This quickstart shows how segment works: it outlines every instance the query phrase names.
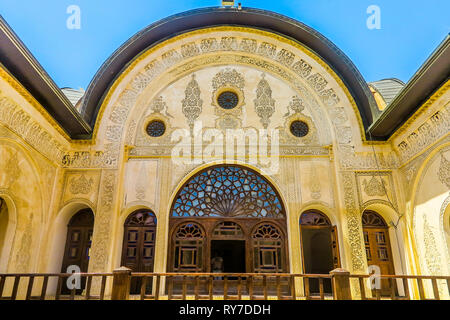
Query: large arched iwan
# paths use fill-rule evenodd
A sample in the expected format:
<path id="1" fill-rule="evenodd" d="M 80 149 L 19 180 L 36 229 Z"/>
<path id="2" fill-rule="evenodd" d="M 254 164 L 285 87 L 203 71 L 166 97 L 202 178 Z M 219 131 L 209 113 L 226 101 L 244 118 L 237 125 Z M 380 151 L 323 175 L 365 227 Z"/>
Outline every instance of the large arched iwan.
<path id="1" fill-rule="evenodd" d="M 256 171 L 239 165 L 215 165 L 207 168 L 197 173 L 182 186 L 175 197 L 171 207 L 168 258 L 168 271 L 183 272 L 214 272 L 221 271 L 225 273 L 271 273 L 288 272 L 287 236 L 286 213 L 280 196 L 271 183 Z M 223 261 L 219 265 L 213 261 Z"/>

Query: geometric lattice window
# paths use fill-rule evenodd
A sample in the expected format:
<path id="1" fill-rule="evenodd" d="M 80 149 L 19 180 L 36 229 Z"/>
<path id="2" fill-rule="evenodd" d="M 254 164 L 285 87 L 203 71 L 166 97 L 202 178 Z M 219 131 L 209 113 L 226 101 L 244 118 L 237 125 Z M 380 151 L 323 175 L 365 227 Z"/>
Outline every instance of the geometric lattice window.
<path id="1" fill-rule="evenodd" d="M 309 127 L 308 126 L 305 122 L 297 120 L 295 121 L 293 121 L 290 126 L 290 130 L 293 135 L 297 137 L 303 137 L 307 135 L 309 131 Z"/>
<path id="2" fill-rule="evenodd" d="M 195 272 L 202 271 L 203 252 L 204 240 L 204 234 L 200 226 L 194 223 L 185 223 L 178 227 L 174 235 L 174 244 L 175 250 L 173 267 L 174 271 L 187 272 Z"/>
<path id="3" fill-rule="evenodd" d="M 217 100 L 220 107 L 224 109 L 231 109 L 235 108 L 238 104 L 239 100 L 238 96 L 235 92 L 227 91 L 220 94 Z"/>
<path id="4" fill-rule="evenodd" d="M 253 240 L 253 251 L 254 271 L 259 272 L 274 273 L 283 271 L 282 268 L 283 264 L 282 259 L 282 241 L 283 239 L 280 230 L 272 224 L 262 224 L 254 231 L 252 236 Z"/>
<path id="5" fill-rule="evenodd" d="M 157 120 L 153 120 L 147 125 L 146 130 L 147 134 L 152 137 L 160 137 L 165 133 L 166 129 L 166 127 L 163 121 Z"/>
<path id="6" fill-rule="evenodd" d="M 362 223 L 364 227 L 367 227 L 384 228 L 388 227 L 386 223 L 382 217 L 374 211 L 367 210 L 363 213 L 362 218 Z"/>
<path id="7" fill-rule="evenodd" d="M 176 197 L 172 209 L 172 217 L 235 217 L 244 218 L 248 217 L 267 218 L 285 218 L 284 210 L 279 197 L 269 182 L 252 170 L 233 165 L 228 165 L 224 166 L 217 166 L 208 168 L 196 175 L 185 184 Z"/>
<path id="8" fill-rule="evenodd" d="M 323 214 L 319 212 L 315 211 L 307 211 L 302 214 L 300 218 L 300 223 L 301 225 L 324 226 L 330 226 L 331 224 L 328 218 Z"/>
<path id="9" fill-rule="evenodd" d="M 242 230 L 240 226 L 237 224 L 233 222 L 225 221 L 226 222 L 222 222 L 217 226 L 216 227 L 213 232 L 213 236 L 224 237 L 234 237 L 232 238 L 240 237 L 244 235 Z"/>

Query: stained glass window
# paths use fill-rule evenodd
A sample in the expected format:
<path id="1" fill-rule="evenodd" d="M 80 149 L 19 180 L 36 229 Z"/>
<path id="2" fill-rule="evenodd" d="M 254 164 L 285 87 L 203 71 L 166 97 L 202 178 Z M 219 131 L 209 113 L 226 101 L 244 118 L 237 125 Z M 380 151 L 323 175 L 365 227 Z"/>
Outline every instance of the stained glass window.
<path id="1" fill-rule="evenodd" d="M 236 107 L 238 105 L 239 99 L 236 93 L 229 91 L 228 91 L 221 93 L 218 97 L 218 102 L 219 106 L 225 109 L 232 109 Z"/>
<path id="2" fill-rule="evenodd" d="M 331 225 L 331 224 L 328 218 L 323 214 L 319 212 L 315 211 L 307 211 L 302 214 L 300 220 L 300 224 L 305 225 L 326 226 Z"/>
<path id="3" fill-rule="evenodd" d="M 160 137 L 165 133 L 166 129 L 166 127 L 163 121 L 157 120 L 153 120 L 155 121 L 151 121 L 147 126 L 146 131 L 149 136 L 154 137 Z"/>
<path id="4" fill-rule="evenodd" d="M 300 138 L 306 136 L 309 132 L 309 128 L 307 124 L 305 122 L 296 120 L 298 121 L 292 121 L 290 128 L 291 133 L 295 136 Z"/>
<path id="5" fill-rule="evenodd" d="M 284 218 L 285 214 L 280 198 L 268 181 L 252 170 L 237 166 L 230 165 L 228 166 L 218 166 L 209 168 L 201 172 L 187 182 L 177 195 L 172 208 L 172 217 L 187 217 L 191 216 L 206 217 L 247 217 Z"/>
<path id="6" fill-rule="evenodd" d="M 387 225 L 383 218 L 378 214 L 373 211 L 367 210 L 363 213 L 362 218 L 362 223 L 364 227 L 387 227 Z"/>

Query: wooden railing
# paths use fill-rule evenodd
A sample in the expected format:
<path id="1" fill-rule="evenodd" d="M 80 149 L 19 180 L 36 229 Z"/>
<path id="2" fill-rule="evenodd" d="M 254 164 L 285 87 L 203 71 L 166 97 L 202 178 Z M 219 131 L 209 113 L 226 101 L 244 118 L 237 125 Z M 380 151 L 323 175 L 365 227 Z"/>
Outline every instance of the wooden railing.
<path id="1" fill-rule="evenodd" d="M 140 279 L 140 300 L 159 300 L 163 295 L 163 299 L 176 300 L 185 300 L 189 298 L 197 300 L 212 300 L 216 296 L 228 300 L 240 300 L 244 299 L 253 300 L 266 300 L 270 299 L 287 300 L 294 300 L 300 298 L 324 300 L 327 296 L 325 289 L 325 281 L 329 282 L 330 291 L 328 295 L 329 300 L 333 297 L 331 275 L 295 274 L 289 274 L 275 273 L 273 274 L 249 273 L 156 273 L 152 274 L 140 273 L 131 273 L 131 280 Z M 313 281 L 317 281 L 319 290 L 315 293 L 311 292 L 309 283 Z M 304 294 L 298 294 L 295 287 L 302 281 L 304 285 Z"/>
<path id="2" fill-rule="evenodd" d="M 276 273 L 272 274 L 250 273 L 239 274 L 221 273 L 134 273 L 129 269 L 121 267 L 112 273 L 84 273 L 78 274 L 83 285 L 81 289 L 63 290 L 65 283 L 73 274 L 0 274 L 0 300 L 103 300 L 107 299 L 118 300 L 140 299 L 145 300 L 210 300 L 214 299 L 235 300 L 269 300 L 273 299 L 284 300 L 323 300 L 327 299 L 344 300 L 358 299 L 367 300 L 379 300 L 383 299 L 402 300 L 414 299 L 412 292 L 418 292 L 417 298 L 423 300 L 433 300 L 448 299 L 450 295 L 450 277 L 436 276 L 381 276 L 381 280 L 390 282 L 390 295 L 383 295 L 380 290 L 369 288 L 369 275 L 352 275 L 344 269 L 337 269 L 326 275 Z M 131 283 L 137 293 L 130 295 L 130 287 Z"/>
<path id="3" fill-rule="evenodd" d="M 84 289 L 79 294 L 75 288 L 64 294 L 62 289 L 68 278 L 75 274 L 63 274 L 59 273 L 51 274 L 42 274 L 36 273 L 34 274 L 0 274 L 0 300 L 46 300 L 50 299 L 57 300 L 73 300 L 77 299 L 94 300 L 104 300 L 107 281 L 113 278 L 113 273 L 82 273 L 76 275 L 80 277 L 80 282 L 85 284 Z M 92 294 L 92 284 L 95 280 L 98 284 L 97 296 Z M 25 290 L 18 290 L 21 286 Z M 53 290 L 48 288 L 53 286 Z"/>
<path id="4" fill-rule="evenodd" d="M 349 279 L 357 279 L 359 283 L 359 288 L 362 301 L 363 300 L 379 300 L 383 299 L 398 300 L 411 300 L 411 288 L 416 287 L 418 290 L 420 300 L 435 300 L 448 299 L 450 296 L 450 277 L 440 276 L 422 276 L 400 275 L 381 275 L 380 280 L 389 281 L 389 295 L 382 295 L 381 289 L 372 289 L 367 286 L 370 275 L 350 275 Z M 425 290 L 426 281 L 432 290 Z M 448 295 L 446 297 L 441 297 L 441 292 Z M 368 292 L 372 292 L 371 297 L 366 296 Z"/>

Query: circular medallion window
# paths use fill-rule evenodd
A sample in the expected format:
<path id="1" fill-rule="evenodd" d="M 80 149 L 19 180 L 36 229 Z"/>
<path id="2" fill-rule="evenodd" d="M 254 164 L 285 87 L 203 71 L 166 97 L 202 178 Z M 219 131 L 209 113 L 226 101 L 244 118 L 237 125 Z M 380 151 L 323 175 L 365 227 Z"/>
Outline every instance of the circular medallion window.
<path id="1" fill-rule="evenodd" d="M 220 107 L 224 109 L 231 109 L 235 108 L 238 104 L 239 100 L 239 98 L 237 94 L 231 91 L 225 91 L 218 96 L 217 101 Z"/>
<path id="2" fill-rule="evenodd" d="M 152 137 L 160 137 L 165 133 L 166 129 L 166 127 L 163 121 L 157 120 L 153 120 L 147 125 L 146 130 L 147 134 Z"/>
<path id="3" fill-rule="evenodd" d="M 302 137 L 306 136 L 309 132 L 309 128 L 307 124 L 303 121 L 296 120 L 291 123 L 290 130 L 293 135 L 297 137 Z"/>

